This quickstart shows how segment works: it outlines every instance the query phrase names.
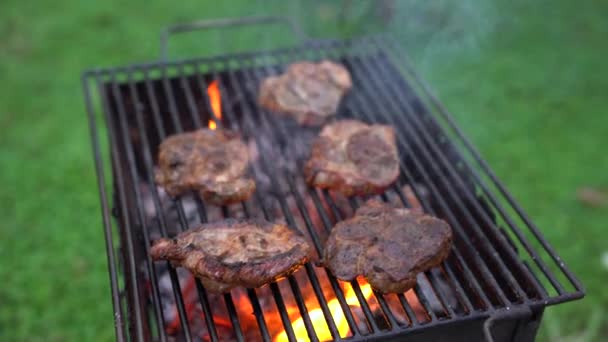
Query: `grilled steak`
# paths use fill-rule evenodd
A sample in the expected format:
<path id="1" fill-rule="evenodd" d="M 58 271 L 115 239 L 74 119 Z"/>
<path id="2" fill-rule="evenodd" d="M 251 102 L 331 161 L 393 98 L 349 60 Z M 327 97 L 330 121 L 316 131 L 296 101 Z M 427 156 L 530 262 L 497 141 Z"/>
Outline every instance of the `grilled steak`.
<path id="1" fill-rule="evenodd" d="M 354 120 L 342 120 L 325 126 L 318 137 L 313 143 L 311 150 L 311 157 L 305 165 L 304 174 L 307 182 L 313 186 L 335 190 L 347 196 L 362 194 L 369 194 L 380 193 L 396 181 L 399 175 L 398 151 L 396 145 L 394 129 L 390 126 L 384 125 L 368 125 L 362 122 Z"/>
<path id="2" fill-rule="evenodd" d="M 167 138 L 160 144 L 158 163 L 158 167 L 155 177 L 158 184 L 164 187 L 170 195 L 176 196 L 190 190 L 197 190 L 203 198 L 212 203 L 219 205 L 227 204 L 246 200 L 255 189 L 255 182 L 245 176 L 248 166 L 249 159 L 247 146 L 240 140 L 239 134 L 228 130 L 217 130 L 201 129 L 197 131 L 173 135 Z"/>
<path id="3" fill-rule="evenodd" d="M 303 236 L 284 225 L 261 220 L 228 219 L 218 222 L 204 224 L 197 228 L 183 232 L 172 239 L 161 238 L 153 243 L 150 253 L 154 260 L 170 260 L 174 265 L 185 267 L 198 277 L 209 291 L 223 293 L 237 286 L 258 287 L 292 273 L 307 261 L 311 250 L 309 245 Z"/>
<path id="4" fill-rule="evenodd" d="M 278 76 L 271 76 L 265 79 L 260 86 L 258 102 L 263 107 L 273 112 L 293 117 L 296 121 L 302 125 L 317 126 L 322 124 L 331 116 L 335 114 L 342 96 L 352 87 L 352 83 L 349 72 L 341 65 L 328 61 L 321 61 L 320 63 L 304 62 L 294 63 L 287 68 L 286 72 Z"/>
<path id="5" fill-rule="evenodd" d="M 353 280 L 359 275 L 363 275 L 374 289 L 383 293 L 401 293 L 413 287 L 416 282 L 416 275 L 440 264 L 448 255 L 451 247 L 452 233 L 450 226 L 444 221 L 424 214 L 420 212 L 392 206 L 375 200 L 370 200 L 357 210 L 354 217 L 338 223 L 332 230 L 324 250 L 323 262 L 337 278 L 344 280 Z"/>

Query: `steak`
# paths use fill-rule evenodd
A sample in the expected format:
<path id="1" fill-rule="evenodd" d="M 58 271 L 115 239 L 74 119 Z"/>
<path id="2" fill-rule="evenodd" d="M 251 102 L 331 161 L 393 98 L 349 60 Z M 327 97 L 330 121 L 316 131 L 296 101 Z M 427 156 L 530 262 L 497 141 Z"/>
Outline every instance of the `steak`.
<path id="1" fill-rule="evenodd" d="M 416 275 L 440 264 L 448 256 L 452 241 L 452 232 L 450 226 L 443 220 L 426 215 L 418 211 L 394 207 L 376 200 L 370 200 L 357 210 L 354 217 L 336 224 L 332 230 L 326 244 L 322 261 L 338 279 L 349 281 L 354 279 L 359 275 L 363 275 L 375 290 L 384 293 L 401 293 L 413 287 L 416 283 Z"/>
<path id="2" fill-rule="evenodd" d="M 158 168 L 155 175 L 157 183 L 165 188 L 170 195 L 176 196 L 190 190 L 195 190 L 206 200 L 214 204 L 223 205 L 243 201 L 250 197 L 255 189 L 255 182 L 246 176 L 249 161 L 248 148 L 241 140 L 238 133 L 227 130 L 217 130 L 201 129 L 197 131 L 173 135 L 167 138 L 159 146 Z"/>
<path id="3" fill-rule="evenodd" d="M 369 125 L 356 120 L 343 120 L 326 125 L 311 146 L 311 157 L 304 166 L 304 173 L 307 183 L 316 187 L 335 190 L 347 196 L 381 193 L 398 179 L 399 173 L 399 167 L 398 154 L 394 129 L 387 125 Z"/>
<path id="4" fill-rule="evenodd" d="M 319 63 L 303 62 L 291 64 L 283 74 L 276 76 L 271 76 L 264 79 L 260 87 L 258 101 L 260 105 L 270 111 L 292 117 L 301 125 L 316 126 L 322 125 L 329 118 L 335 114 L 342 97 L 352 86 L 350 74 L 342 65 L 325 60 Z"/>
<path id="5" fill-rule="evenodd" d="M 311 250 L 310 246 L 302 235 L 281 224 L 273 223 L 258 219 L 228 219 L 221 221 L 204 224 L 197 228 L 182 232 L 172 239 L 162 238 L 153 242 L 150 253 L 154 260 L 169 260 L 176 266 L 181 266 L 189 270 L 198 277 L 209 291 L 220 293 L 229 292 L 233 287 L 241 286 L 250 288 L 258 287 L 293 273 L 302 265 L 308 261 Z"/>

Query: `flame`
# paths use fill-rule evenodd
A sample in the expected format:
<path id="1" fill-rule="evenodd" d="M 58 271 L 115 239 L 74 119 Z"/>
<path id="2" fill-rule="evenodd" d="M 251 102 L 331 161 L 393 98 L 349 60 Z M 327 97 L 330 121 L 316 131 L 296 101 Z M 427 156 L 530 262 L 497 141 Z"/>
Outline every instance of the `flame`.
<path id="1" fill-rule="evenodd" d="M 209 97 L 211 109 L 212 109 L 213 113 L 218 120 L 222 120 L 221 96 L 220 90 L 219 88 L 218 81 L 214 80 L 207 88 L 207 93 Z M 209 129 L 214 130 L 217 128 L 217 124 L 212 118 L 208 122 Z"/>
<path id="2" fill-rule="evenodd" d="M 316 308 L 308 311 L 312 323 L 319 341 L 331 341 L 333 338 L 327 324 L 321 308 Z M 349 330 L 348 323 L 338 300 L 335 298 L 327 302 L 328 308 L 331 313 L 340 336 L 345 337 Z M 292 322 L 292 327 L 297 341 L 309 341 L 308 333 L 305 327 L 304 321 L 301 317 Z M 359 307 L 360 304 L 352 287 L 347 285 L 345 291 L 345 300 L 349 306 Z M 368 283 L 360 281 L 360 288 L 363 296 L 367 299 L 372 295 L 372 288 Z M 275 337 L 274 342 L 289 341 L 286 331 L 283 331 Z"/>

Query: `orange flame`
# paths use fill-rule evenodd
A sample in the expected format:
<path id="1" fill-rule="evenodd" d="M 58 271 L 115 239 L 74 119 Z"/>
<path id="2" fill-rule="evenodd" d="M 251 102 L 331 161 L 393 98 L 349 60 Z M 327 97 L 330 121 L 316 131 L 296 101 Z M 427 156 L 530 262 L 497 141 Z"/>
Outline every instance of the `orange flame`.
<path id="1" fill-rule="evenodd" d="M 221 95 L 217 80 L 214 80 L 207 88 L 207 93 L 209 97 L 210 101 L 211 108 L 215 116 L 219 121 L 222 117 L 221 100 Z M 208 122 L 209 129 L 214 130 L 217 128 L 217 124 L 212 118 Z"/>
<path id="2" fill-rule="evenodd" d="M 319 341 L 328 341 L 333 340 L 333 338 L 327 324 L 321 308 L 316 308 L 308 311 L 308 313 Z M 338 300 L 335 298 L 327 302 L 328 308 L 331 313 L 340 336 L 344 338 L 349 331 L 349 327 L 343 311 Z M 292 327 L 297 341 L 309 341 L 308 333 L 305 327 L 304 321 L 301 317 L 292 322 Z M 346 301 L 349 306 L 359 307 L 360 304 L 352 287 L 348 285 L 345 290 L 345 297 Z M 363 296 L 367 299 L 371 296 L 372 292 L 371 286 L 367 283 L 361 283 L 360 288 Z M 283 331 L 275 337 L 274 341 L 279 342 L 288 341 L 287 331 Z"/>

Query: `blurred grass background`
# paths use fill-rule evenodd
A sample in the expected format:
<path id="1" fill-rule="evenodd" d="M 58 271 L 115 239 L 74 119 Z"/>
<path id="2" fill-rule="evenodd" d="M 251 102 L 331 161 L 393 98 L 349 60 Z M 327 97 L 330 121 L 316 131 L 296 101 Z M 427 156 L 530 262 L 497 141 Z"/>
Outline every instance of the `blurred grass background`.
<path id="1" fill-rule="evenodd" d="M 0 2 L 0 242 L 0 341 L 33 340 L 57 341 L 76 340 L 113 340 L 111 300 L 98 197 L 80 81 L 80 71 L 93 66 L 111 66 L 157 59 L 159 29 L 169 24 L 207 18 L 261 14 L 292 14 L 313 35 L 347 36 L 383 28 L 383 21 L 369 5 L 353 5 L 347 10 L 353 19 L 339 20 L 342 2 L 316 1 L 306 3 L 250 1 L 187 1 L 138 4 L 117 1 L 91 2 L 64 0 L 34 3 L 6 0 Z M 603 341 L 608 337 L 608 290 L 608 241 L 607 226 L 608 156 L 607 73 L 608 2 L 604 1 L 470 1 L 399 2 L 387 29 L 400 33 L 416 65 L 493 168 L 587 288 L 587 299 L 547 309 L 541 330 L 540 341 Z M 181 56 L 202 54 L 228 47 L 242 49 L 267 46 L 274 37 L 270 34 L 235 34 L 230 41 L 209 35 L 193 36 L 174 50 Z M 582 198 L 576 192 L 586 186 Z"/>

